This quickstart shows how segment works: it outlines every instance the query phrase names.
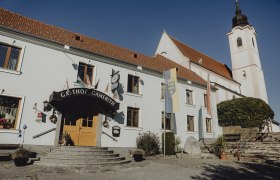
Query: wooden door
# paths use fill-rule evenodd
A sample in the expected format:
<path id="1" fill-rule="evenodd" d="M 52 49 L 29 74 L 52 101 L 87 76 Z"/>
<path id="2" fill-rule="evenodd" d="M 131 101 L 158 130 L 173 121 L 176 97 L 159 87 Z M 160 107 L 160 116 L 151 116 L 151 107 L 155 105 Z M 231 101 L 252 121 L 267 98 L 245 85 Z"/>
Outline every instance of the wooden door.
<path id="1" fill-rule="evenodd" d="M 78 119 L 75 121 L 70 121 L 72 123 L 70 123 L 66 120 L 65 119 L 64 130 L 62 131 L 69 133 L 72 140 L 75 146 L 96 146 L 96 135 L 98 123 L 98 115 L 94 116 L 89 116 L 82 118 Z"/>

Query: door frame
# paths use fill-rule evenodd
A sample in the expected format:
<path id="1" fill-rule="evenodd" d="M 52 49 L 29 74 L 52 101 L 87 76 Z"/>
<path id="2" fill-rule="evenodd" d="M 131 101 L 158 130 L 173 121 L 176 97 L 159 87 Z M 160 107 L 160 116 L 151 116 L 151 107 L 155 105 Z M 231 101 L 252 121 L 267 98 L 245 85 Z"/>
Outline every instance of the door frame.
<path id="1" fill-rule="evenodd" d="M 63 115 L 61 114 L 59 114 L 57 119 L 57 123 L 55 136 L 55 140 L 54 144 L 55 146 L 59 146 L 59 140 L 63 132 L 63 128 L 64 124 L 62 121 L 63 119 Z M 101 147 L 101 143 L 102 129 L 102 122 L 105 117 L 106 116 L 100 113 L 98 115 L 98 124 L 96 128 L 97 128 L 96 131 L 96 145 L 95 147 Z M 95 146 L 91 146 L 93 147 Z"/>

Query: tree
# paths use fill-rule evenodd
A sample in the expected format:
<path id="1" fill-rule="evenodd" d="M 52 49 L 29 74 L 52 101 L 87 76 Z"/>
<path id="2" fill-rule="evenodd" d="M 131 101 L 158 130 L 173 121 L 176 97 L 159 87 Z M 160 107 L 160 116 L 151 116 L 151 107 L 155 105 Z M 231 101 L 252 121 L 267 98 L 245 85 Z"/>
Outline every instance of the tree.
<path id="1" fill-rule="evenodd" d="M 267 120 L 269 119 L 273 119 L 274 115 L 273 111 L 268 104 L 266 104 L 263 100 L 256 98 L 249 97 L 245 97 L 243 98 L 238 98 L 222 102 L 217 105 L 217 106 L 219 125 L 224 126 L 229 126 L 238 125 L 242 127 L 262 127 Z"/>

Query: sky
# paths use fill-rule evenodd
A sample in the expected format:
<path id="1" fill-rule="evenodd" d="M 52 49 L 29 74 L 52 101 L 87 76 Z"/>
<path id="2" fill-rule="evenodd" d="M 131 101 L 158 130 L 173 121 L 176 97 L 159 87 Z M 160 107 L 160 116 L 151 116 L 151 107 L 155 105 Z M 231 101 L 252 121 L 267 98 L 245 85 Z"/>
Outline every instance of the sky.
<path id="1" fill-rule="evenodd" d="M 232 20 L 235 10 L 235 0 L 127 0 L 0 0 L 0 7 L 1 7 L 39 21 L 98 39 L 150 56 L 154 55 L 157 45 L 164 30 L 170 35 L 184 43 L 231 67 L 231 63 L 228 39 L 226 33 L 230 32 L 232 27 Z M 264 73 L 269 101 L 269 104 L 276 114 L 275 120 L 280 121 L 280 58 L 279 54 L 280 50 L 280 0 L 239 0 L 240 7 L 242 11 L 248 18 L 250 24 L 253 25 L 257 33 L 257 40 L 261 62 Z"/>

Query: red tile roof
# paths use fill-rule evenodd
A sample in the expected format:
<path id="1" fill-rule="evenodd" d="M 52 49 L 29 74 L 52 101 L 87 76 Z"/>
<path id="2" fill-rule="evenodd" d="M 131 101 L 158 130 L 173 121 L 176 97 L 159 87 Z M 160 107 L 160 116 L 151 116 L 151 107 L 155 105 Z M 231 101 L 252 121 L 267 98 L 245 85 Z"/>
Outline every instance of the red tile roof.
<path id="1" fill-rule="evenodd" d="M 233 80 L 232 73 L 230 69 L 229 69 L 227 65 L 223 64 L 212 58 L 190 47 L 181 42 L 176 39 L 172 37 L 170 37 L 171 39 L 174 43 L 177 46 L 184 56 L 188 57 L 192 62 L 199 65 L 224 77 L 228 79 L 229 79 Z"/>
<path id="2" fill-rule="evenodd" d="M 76 33 L 60 28 L 37 21 L 9 11 L 2 8 L 0 8 L 0 27 L 4 27 L 8 29 L 16 31 L 29 35 L 44 39 L 45 40 L 80 49 L 89 52 L 103 56 L 111 58 L 124 62 L 140 66 L 144 68 L 156 71 L 161 73 L 165 70 L 176 67 L 178 68 L 178 77 L 183 78 L 202 85 L 206 85 L 206 81 L 204 80 L 193 72 L 177 64 L 170 60 L 158 55 L 154 57 L 149 57 L 142 54 L 137 53 L 128 49 L 117 46 L 103 41 L 97 40 L 81 34 Z M 137 57 L 134 57 L 134 54 L 137 54 Z"/>

